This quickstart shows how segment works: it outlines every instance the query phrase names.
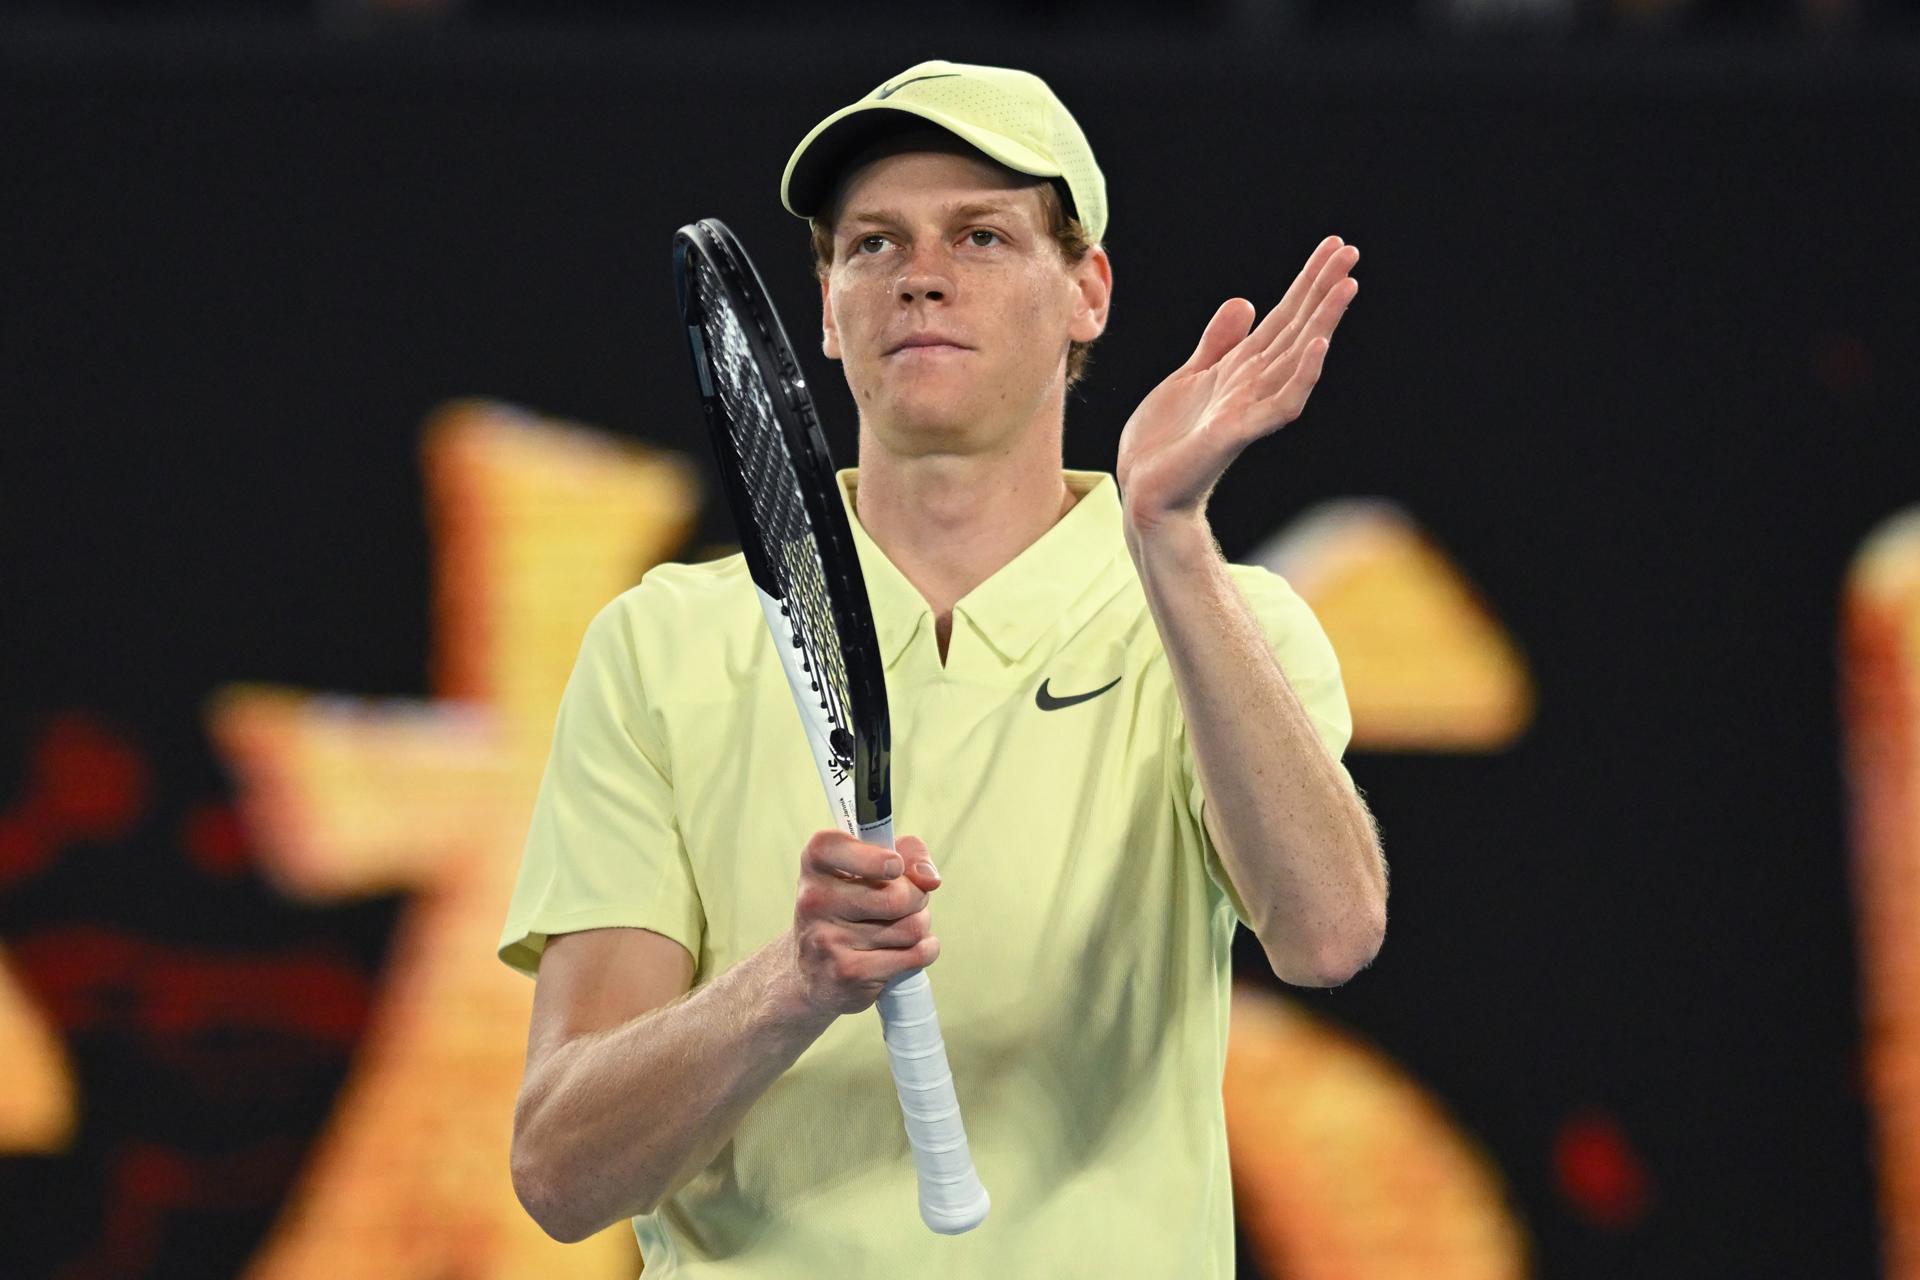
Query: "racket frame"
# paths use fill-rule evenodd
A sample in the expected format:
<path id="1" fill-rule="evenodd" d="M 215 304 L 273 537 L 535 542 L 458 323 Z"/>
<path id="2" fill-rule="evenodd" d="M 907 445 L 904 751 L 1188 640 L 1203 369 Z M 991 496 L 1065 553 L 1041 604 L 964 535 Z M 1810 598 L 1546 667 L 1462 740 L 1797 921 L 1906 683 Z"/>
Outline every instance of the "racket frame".
<path id="1" fill-rule="evenodd" d="M 761 372 L 788 455 L 798 472 L 800 497 L 820 548 L 828 601 L 839 638 L 848 685 L 848 729 L 851 733 L 855 815 L 859 834 L 891 827 L 892 810 L 890 778 L 891 731 L 882 655 L 850 523 L 817 412 L 788 337 L 758 271 L 725 224 L 714 218 L 683 226 L 674 239 L 674 272 L 681 313 L 700 379 L 702 404 L 721 479 L 752 578 L 764 593 L 774 597 L 779 579 L 750 514 L 753 504 L 740 475 L 744 467 L 725 423 L 726 409 L 707 372 L 710 358 L 695 319 L 702 304 L 693 290 L 687 256 L 691 247 L 713 267 L 744 322 L 740 326 Z"/>

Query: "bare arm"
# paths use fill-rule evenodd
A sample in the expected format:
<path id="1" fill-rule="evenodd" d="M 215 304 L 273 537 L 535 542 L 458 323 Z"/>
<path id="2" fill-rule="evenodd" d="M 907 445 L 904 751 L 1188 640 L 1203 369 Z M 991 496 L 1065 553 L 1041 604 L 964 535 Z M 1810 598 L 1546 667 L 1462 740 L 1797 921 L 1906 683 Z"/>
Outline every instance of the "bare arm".
<path id="1" fill-rule="evenodd" d="M 1322 742 L 1205 528 L 1169 523 L 1136 549 L 1141 576 L 1172 669 L 1206 803 L 1206 827 L 1277 976 L 1294 985 L 1322 987 L 1341 984 L 1372 960 L 1382 944 L 1386 921 L 1387 872 L 1373 820 Z"/>
<path id="2" fill-rule="evenodd" d="M 1256 309 L 1245 298 L 1228 299 L 1209 322 L 1193 355 L 1142 401 L 1123 430 L 1116 466 L 1124 503 L 1126 536 L 1173 672 L 1207 805 L 1206 826 L 1276 973 L 1291 983 L 1323 987 L 1343 982 L 1377 954 L 1386 925 L 1387 874 L 1371 818 L 1326 752 L 1214 546 L 1205 513 L 1214 486 L 1243 449 L 1298 419 L 1321 373 L 1334 331 L 1360 287 L 1350 274 L 1360 255 L 1358 249 L 1331 235 L 1318 245 L 1281 302 L 1255 327 Z"/>
<path id="3" fill-rule="evenodd" d="M 715 1156 L 756 1100 L 840 1014 L 867 1008 L 894 974 L 931 963 L 938 953 L 925 904 L 938 874 L 884 863 L 894 854 L 835 832 L 818 834 L 806 847 L 793 927 L 691 994 L 694 960 L 677 942 L 642 929 L 603 929 L 556 936 L 548 941 L 537 980 L 526 1071 L 514 1119 L 512 1170 L 515 1191 L 532 1217 L 557 1240 L 575 1242 L 622 1218 L 650 1211 Z M 907 837 L 898 852 L 910 864 L 925 858 L 924 844 Z"/>
<path id="4" fill-rule="evenodd" d="M 712 1157 L 752 1103 L 833 1020 L 793 1006 L 780 974 L 788 939 L 777 939 L 690 996 L 693 958 L 677 943 L 643 929 L 600 929 L 553 937 L 542 959 L 529 1043 L 527 1072 L 516 1111 L 513 1168 L 515 1189 L 531 1215 L 557 1240 L 576 1242 L 621 1217 L 651 1211 L 689 1163 Z M 628 1004 L 650 1006 L 620 1019 Z M 608 1014 L 616 1025 L 594 1028 Z"/>

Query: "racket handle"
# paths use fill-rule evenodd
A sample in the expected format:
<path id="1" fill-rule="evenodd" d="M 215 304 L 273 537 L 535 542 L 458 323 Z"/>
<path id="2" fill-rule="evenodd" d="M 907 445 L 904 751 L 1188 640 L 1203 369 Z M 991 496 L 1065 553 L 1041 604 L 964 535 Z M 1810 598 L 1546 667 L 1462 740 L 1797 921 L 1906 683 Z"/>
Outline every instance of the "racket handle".
<path id="1" fill-rule="evenodd" d="M 973 1166 L 926 970 L 914 970 L 890 980 L 877 1001 L 895 1085 L 917 1171 L 920 1213 L 925 1224 L 936 1233 L 957 1235 L 977 1227 L 987 1216 L 991 1201 Z M 860 840 L 890 848 L 895 847 L 891 817 L 857 830 Z"/>
<path id="2" fill-rule="evenodd" d="M 917 969 L 892 981 L 877 1000 L 897 1092 L 918 1175 L 920 1215 L 934 1232 L 952 1235 L 972 1230 L 986 1218 L 991 1201 L 973 1165 L 926 972 Z"/>

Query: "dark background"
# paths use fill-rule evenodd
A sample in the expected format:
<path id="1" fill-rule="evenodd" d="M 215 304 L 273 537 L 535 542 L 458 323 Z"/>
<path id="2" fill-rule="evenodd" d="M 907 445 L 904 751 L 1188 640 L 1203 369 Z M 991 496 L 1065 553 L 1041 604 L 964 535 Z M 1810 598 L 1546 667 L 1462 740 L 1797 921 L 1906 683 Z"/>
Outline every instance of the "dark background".
<path id="1" fill-rule="evenodd" d="M 1018 65 L 1044 75 L 1084 124 L 1110 184 L 1114 317 L 1068 414 L 1068 465 L 1110 470 L 1120 424 L 1231 294 L 1270 306 L 1323 234 L 1360 244 L 1362 288 L 1303 420 L 1238 463 L 1213 508 L 1222 544 L 1242 554 L 1319 499 L 1374 493 L 1402 502 L 1472 577 L 1527 654 L 1540 691 L 1537 721 L 1502 755 L 1349 757 L 1382 825 L 1393 870 L 1393 928 L 1376 965 L 1344 989 L 1295 996 L 1376 1042 L 1426 1084 L 1498 1161 L 1544 1277 L 1867 1277 L 1878 1270 L 1834 689 L 1838 593 L 1848 558 L 1873 524 L 1920 499 L 1914 174 L 1920 150 L 1920 54 L 1898 22 L 1837 38 L 1755 26 L 1722 38 L 1608 30 L 1566 39 L 1354 33 L 1306 5 L 1236 28 L 1229 5 L 1180 23 L 1055 6 L 1039 20 L 1008 6 L 917 16 L 831 9 L 804 27 L 656 19 L 534 27 L 510 6 L 460 22 L 311 31 L 272 23 L 19 21 L 0 26 L 0 600 L 0 805 L 21 806 L 60 743 L 126 783 L 87 837 L 35 854 L 0 827 L 0 935 L 70 1034 L 91 1107 L 67 1156 L 0 1160 L 0 1274 L 101 1275 L 134 1140 L 255 1190 L 163 1222 L 148 1275 L 223 1275 L 248 1255 L 349 1061 L 354 1036 L 337 1025 L 216 1030 L 160 1061 L 130 970 L 196 957 L 367 997 L 395 904 L 296 909 L 241 871 L 218 838 L 226 785 L 197 726 L 205 694 L 235 678 L 375 695 L 427 693 L 429 576 L 416 450 L 421 419 L 446 398 L 482 393 L 705 457 L 668 280 L 670 233 L 700 215 L 725 218 L 755 254 L 819 387 L 837 452 L 852 457 L 852 402 L 819 345 L 804 226 L 777 205 L 787 152 L 815 120 L 924 57 Z M 1575 1118 L 1600 1117 L 1647 1180 L 1645 1207 L 1620 1220 L 1585 1204 L 1555 1156 Z M 699 541 L 727 540 L 724 512 L 710 511 Z"/>

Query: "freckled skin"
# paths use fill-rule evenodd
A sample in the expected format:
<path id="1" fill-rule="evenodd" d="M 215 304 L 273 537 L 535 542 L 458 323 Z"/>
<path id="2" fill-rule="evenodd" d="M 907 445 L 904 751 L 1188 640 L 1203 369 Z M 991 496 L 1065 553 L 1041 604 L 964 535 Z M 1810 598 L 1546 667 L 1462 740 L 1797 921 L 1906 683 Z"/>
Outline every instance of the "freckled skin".
<path id="1" fill-rule="evenodd" d="M 866 431 L 895 457 L 1006 452 L 1038 422 L 1058 423 L 1064 396 L 1065 361 L 1070 342 L 1097 337 L 1098 328 L 1075 310 L 1080 286 L 1046 229 L 1043 205 L 1033 180 L 968 155 L 910 150 L 873 160 L 852 173 L 841 200 L 832 271 L 822 285 L 823 349 L 841 362 Z M 925 329 L 952 336 L 973 350 L 900 357 L 885 353 L 905 335 Z M 1010 205 L 1003 215 L 952 215 L 945 206 L 992 201 Z M 894 210 L 901 221 L 884 225 L 855 224 L 852 215 L 871 210 Z"/>

